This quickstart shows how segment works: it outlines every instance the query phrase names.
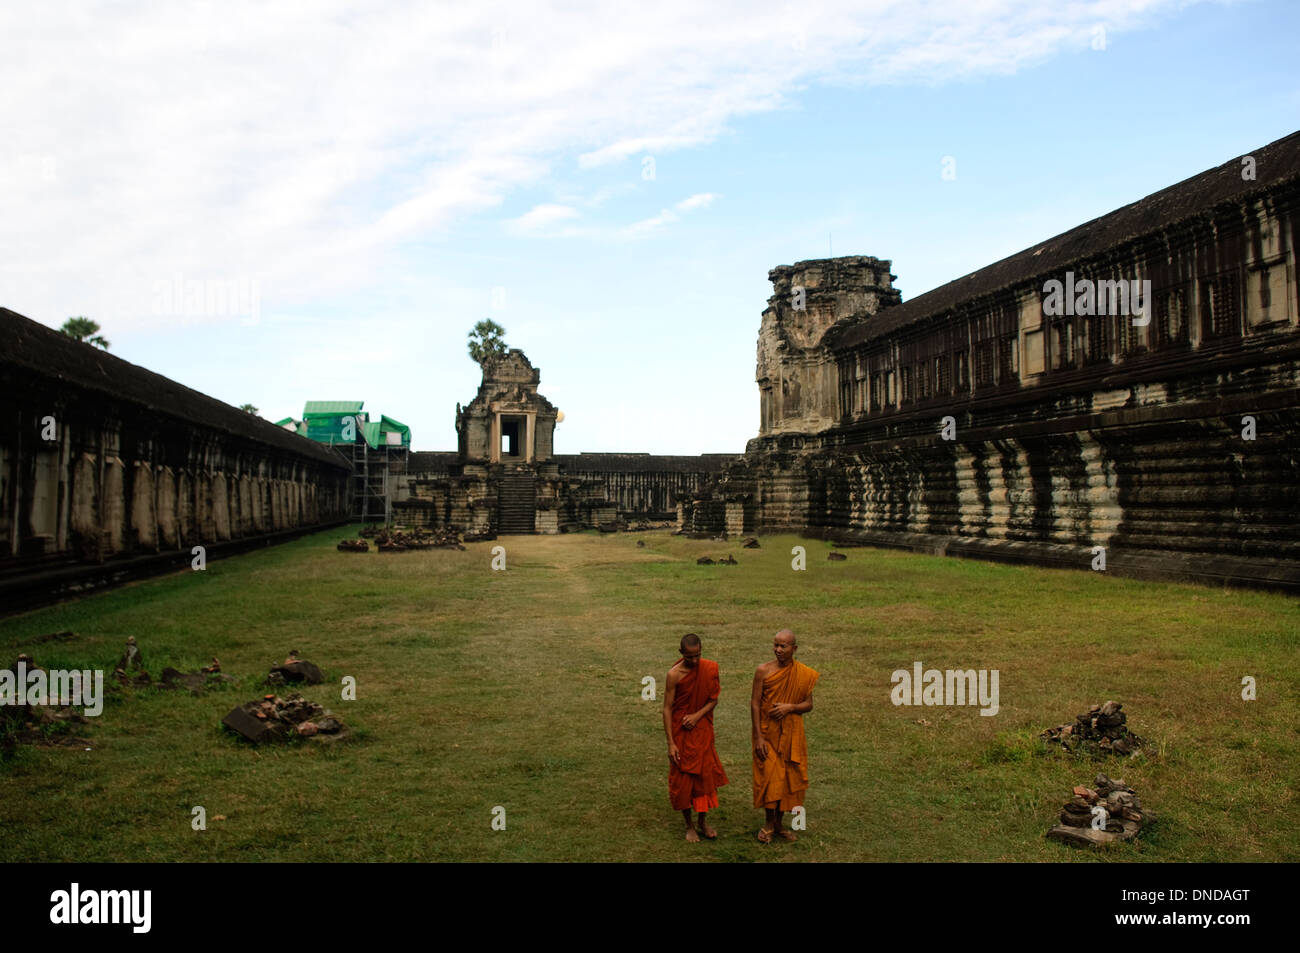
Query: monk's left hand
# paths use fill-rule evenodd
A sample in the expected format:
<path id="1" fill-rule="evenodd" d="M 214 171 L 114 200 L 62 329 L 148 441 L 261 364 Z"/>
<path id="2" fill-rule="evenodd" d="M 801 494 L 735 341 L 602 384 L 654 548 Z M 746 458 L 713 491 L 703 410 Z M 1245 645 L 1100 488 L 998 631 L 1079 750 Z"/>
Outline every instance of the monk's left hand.
<path id="1" fill-rule="evenodd" d="M 787 715 L 792 713 L 795 706 L 791 703 L 775 703 L 772 707 L 769 713 L 771 717 L 778 721 L 783 719 Z"/>
<path id="2" fill-rule="evenodd" d="M 685 730 L 691 730 L 697 724 L 699 717 L 694 714 L 688 714 L 683 717 L 682 724 L 682 728 Z"/>

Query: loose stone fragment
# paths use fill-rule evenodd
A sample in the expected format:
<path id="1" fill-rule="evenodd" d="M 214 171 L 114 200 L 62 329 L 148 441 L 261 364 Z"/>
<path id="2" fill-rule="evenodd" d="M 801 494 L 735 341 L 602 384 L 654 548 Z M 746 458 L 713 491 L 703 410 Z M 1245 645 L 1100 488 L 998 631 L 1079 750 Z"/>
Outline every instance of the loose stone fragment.
<path id="1" fill-rule="evenodd" d="M 341 737 L 345 730 L 344 726 L 331 712 L 295 693 L 284 698 L 274 695 L 248 702 L 232 710 L 223 720 L 223 725 L 256 744 L 272 741 L 281 741 L 293 736 L 312 737 L 322 734 Z"/>
<path id="2" fill-rule="evenodd" d="M 282 665 L 273 666 L 268 676 L 267 684 L 279 684 L 301 682 L 308 684 L 319 684 L 324 681 L 323 673 L 314 663 L 297 657 L 297 652 L 293 650 Z"/>
<path id="3" fill-rule="evenodd" d="M 1131 840 L 1153 819 L 1152 814 L 1143 811 L 1136 793 L 1121 780 L 1112 780 L 1100 772 L 1095 779 L 1095 790 L 1082 786 L 1075 786 L 1071 799 L 1064 805 L 1059 815 L 1059 823 L 1047 831 L 1047 837 L 1077 846 L 1096 846 Z M 1099 803 L 1106 814 L 1104 829 L 1093 829 L 1094 805 Z"/>
<path id="4" fill-rule="evenodd" d="M 1039 735 L 1047 741 L 1061 744 L 1064 749 L 1072 751 L 1083 745 L 1095 752 L 1129 755 L 1141 745 L 1142 739 L 1129 731 L 1126 724 L 1127 716 L 1120 703 L 1108 701 L 1102 705 L 1092 705 L 1087 712 L 1076 715 L 1073 724 L 1065 724 L 1046 729 Z"/>

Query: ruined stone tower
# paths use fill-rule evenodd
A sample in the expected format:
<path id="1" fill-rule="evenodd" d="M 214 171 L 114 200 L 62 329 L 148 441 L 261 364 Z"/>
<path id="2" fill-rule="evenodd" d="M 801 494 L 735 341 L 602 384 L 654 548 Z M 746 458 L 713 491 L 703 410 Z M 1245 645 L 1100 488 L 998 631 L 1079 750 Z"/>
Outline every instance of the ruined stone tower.
<path id="1" fill-rule="evenodd" d="M 775 267 L 768 274 L 774 290 L 764 311 L 758 340 L 756 373 L 761 405 L 760 437 L 784 432 L 817 433 L 838 422 L 836 361 L 828 345 L 828 331 L 853 319 L 861 320 L 901 301 L 901 293 L 892 287 L 891 262 L 864 255 L 840 258 L 802 261 L 792 265 Z"/>
<path id="2" fill-rule="evenodd" d="M 517 465 L 544 462 L 550 459 L 553 451 L 553 438 L 558 412 L 554 405 L 538 393 L 540 371 L 534 368 L 521 350 L 512 348 L 507 354 L 484 361 L 482 382 L 474 399 L 457 413 L 458 448 L 462 463 Z"/>

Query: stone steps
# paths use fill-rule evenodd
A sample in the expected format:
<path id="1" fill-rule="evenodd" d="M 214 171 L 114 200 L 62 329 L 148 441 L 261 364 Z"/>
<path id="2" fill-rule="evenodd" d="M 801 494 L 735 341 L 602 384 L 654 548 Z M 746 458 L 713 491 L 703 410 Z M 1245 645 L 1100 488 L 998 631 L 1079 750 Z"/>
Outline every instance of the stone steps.
<path id="1" fill-rule="evenodd" d="M 502 478 L 498 488 L 497 531 L 498 535 L 517 535 L 534 534 L 536 530 L 536 476 L 530 472 L 515 471 L 506 473 Z"/>

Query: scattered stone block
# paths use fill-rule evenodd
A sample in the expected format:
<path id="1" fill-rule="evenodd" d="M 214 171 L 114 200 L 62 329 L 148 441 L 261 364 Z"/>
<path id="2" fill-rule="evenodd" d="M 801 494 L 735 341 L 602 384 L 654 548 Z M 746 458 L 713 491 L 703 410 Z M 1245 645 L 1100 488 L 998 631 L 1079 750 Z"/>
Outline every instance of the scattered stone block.
<path id="1" fill-rule="evenodd" d="M 126 641 L 125 650 L 115 669 L 125 673 L 133 669 L 138 670 L 143 670 L 143 659 L 134 636 L 129 636 Z"/>
<path id="2" fill-rule="evenodd" d="M 1046 837 L 1080 847 L 1100 846 L 1129 841 L 1137 837 L 1142 828 L 1154 820 L 1152 813 L 1143 810 L 1136 793 L 1121 780 L 1112 780 L 1100 772 L 1095 779 L 1095 790 L 1082 786 L 1075 786 L 1073 795 L 1060 812 L 1058 824 L 1048 830 Z M 1104 829 L 1093 829 L 1094 808 L 1099 805 L 1107 812 Z"/>
<path id="3" fill-rule="evenodd" d="M 828 555 L 828 560 L 833 561 L 843 561 L 847 560 L 847 556 L 841 553 L 832 551 Z"/>
<path id="4" fill-rule="evenodd" d="M 323 683 L 324 679 L 323 672 L 314 664 L 309 661 L 294 658 L 272 668 L 267 680 L 267 684 L 302 683 L 311 685 Z"/>
<path id="5" fill-rule="evenodd" d="M 27 644 L 38 644 L 52 642 L 64 642 L 76 640 L 78 637 L 75 632 L 68 630 L 58 632 L 45 634 L 29 640 Z"/>
<path id="6" fill-rule="evenodd" d="M 279 740 L 282 734 L 274 731 L 275 726 L 269 719 L 256 717 L 256 713 L 248 710 L 243 706 L 232 709 L 222 720 L 222 724 L 229 729 L 239 734 L 254 744 L 259 744 L 272 740 Z"/>
<path id="7" fill-rule="evenodd" d="M 296 693 L 285 697 L 271 695 L 245 703 L 232 710 L 222 721 L 223 725 L 255 744 L 280 741 L 293 737 L 314 738 L 323 735 L 333 738 L 346 734 L 345 726 L 330 711 Z"/>
<path id="8" fill-rule="evenodd" d="M 1092 705 L 1087 712 L 1076 715 L 1074 723 L 1061 725 L 1044 730 L 1039 736 L 1050 742 L 1060 744 L 1066 751 L 1075 751 L 1084 748 L 1091 751 L 1124 755 L 1130 754 L 1142 744 L 1142 739 L 1128 730 L 1126 713 L 1122 709 L 1122 704 L 1112 701 L 1108 701 L 1101 705 Z"/>

